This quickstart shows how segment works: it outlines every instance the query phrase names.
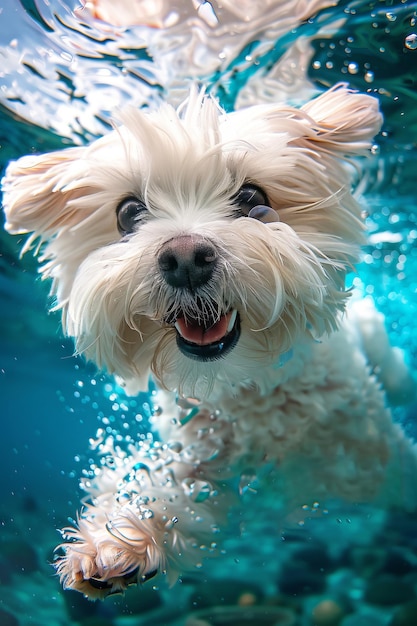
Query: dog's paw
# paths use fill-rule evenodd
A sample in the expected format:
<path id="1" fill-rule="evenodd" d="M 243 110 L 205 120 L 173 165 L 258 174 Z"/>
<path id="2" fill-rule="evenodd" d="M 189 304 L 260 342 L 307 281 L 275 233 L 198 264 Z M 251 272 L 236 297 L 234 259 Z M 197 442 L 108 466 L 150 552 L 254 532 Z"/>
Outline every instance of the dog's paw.
<path id="1" fill-rule="evenodd" d="M 64 587 L 79 591 L 91 599 L 103 598 L 110 594 L 121 593 L 130 585 L 144 582 L 152 578 L 166 566 L 162 547 L 163 539 L 159 536 L 152 522 L 152 511 L 145 509 L 135 512 L 131 505 L 122 508 L 114 519 L 106 520 L 104 515 L 85 515 L 78 520 L 77 527 L 63 529 L 62 534 L 65 542 L 58 547 L 64 552 L 55 562 L 55 568 Z"/>

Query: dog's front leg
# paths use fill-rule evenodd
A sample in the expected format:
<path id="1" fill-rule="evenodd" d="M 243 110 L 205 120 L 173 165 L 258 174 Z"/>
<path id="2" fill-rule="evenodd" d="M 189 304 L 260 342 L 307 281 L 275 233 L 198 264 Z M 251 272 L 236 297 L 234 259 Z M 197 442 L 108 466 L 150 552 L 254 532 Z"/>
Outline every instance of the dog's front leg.
<path id="1" fill-rule="evenodd" d="M 91 598 L 104 597 L 124 590 L 128 585 L 143 582 L 159 573 L 166 573 L 171 581 L 176 579 L 180 573 L 199 566 L 204 557 L 216 554 L 220 530 L 231 502 L 232 492 L 227 483 L 228 468 L 224 468 L 225 452 L 232 428 L 232 424 L 217 417 L 206 408 L 187 408 L 174 404 L 171 408 L 163 410 L 165 421 L 171 425 L 169 439 L 164 442 L 147 439 L 123 451 L 110 439 L 102 443 L 103 465 L 96 470 L 94 479 L 85 482 L 84 487 L 88 493 L 87 502 L 74 527 L 63 529 L 63 555 L 57 559 L 56 568 L 64 587 L 77 590 Z"/>

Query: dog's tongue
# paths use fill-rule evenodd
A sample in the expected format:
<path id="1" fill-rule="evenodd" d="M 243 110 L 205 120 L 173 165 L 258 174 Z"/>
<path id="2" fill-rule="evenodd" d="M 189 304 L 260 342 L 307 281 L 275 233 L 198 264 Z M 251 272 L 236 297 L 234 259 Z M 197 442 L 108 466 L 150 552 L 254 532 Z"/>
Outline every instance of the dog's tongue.
<path id="1" fill-rule="evenodd" d="M 214 343 L 219 341 L 227 334 L 229 322 L 231 317 L 231 313 L 221 316 L 219 320 L 208 327 L 196 320 L 183 318 L 177 318 L 176 327 L 178 331 L 185 340 L 192 343 L 203 346 Z"/>

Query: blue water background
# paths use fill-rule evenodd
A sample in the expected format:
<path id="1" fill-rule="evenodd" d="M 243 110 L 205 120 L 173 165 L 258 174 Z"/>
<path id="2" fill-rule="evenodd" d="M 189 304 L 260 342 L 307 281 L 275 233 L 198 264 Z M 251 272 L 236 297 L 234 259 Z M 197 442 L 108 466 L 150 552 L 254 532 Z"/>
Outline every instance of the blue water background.
<path id="1" fill-rule="evenodd" d="M 240 92 L 255 73 L 265 77 L 299 35 L 311 37 L 315 51 L 306 76 L 314 87 L 323 88 L 345 79 L 354 87 L 377 95 L 385 116 L 384 132 L 377 139 L 377 161 L 366 195 L 370 236 L 359 271 L 348 280 L 365 294 L 371 294 L 385 315 L 392 342 L 404 349 L 411 369 L 417 369 L 417 200 L 416 185 L 417 163 L 417 51 L 404 46 L 406 36 L 417 31 L 417 2 L 342 2 L 281 37 L 252 64 L 247 58 L 256 52 L 259 40 L 246 47 L 228 64 L 204 79 L 226 108 L 232 109 Z M 48 285 L 38 279 L 36 263 L 29 252 L 23 259 L 18 256 L 23 238 L 0 233 L 0 324 L 1 342 L 0 365 L 0 417 L 1 514 L 9 529 L 12 520 L 33 504 L 46 512 L 52 529 L 60 525 L 78 509 L 79 496 L 78 481 L 89 460 L 88 442 L 105 417 L 119 432 L 146 429 L 146 398 L 128 400 L 116 395 L 111 381 L 73 354 L 73 344 L 61 335 L 59 313 L 48 313 Z M 75 94 L 74 79 L 65 56 L 65 36 L 83 43 L 83 68 L 109 69 L 116 91 L 125 65 L 135 61 L 144 68 L 140 76 L 129 70 L 130 84 L 121 91 L 121 103 L 130 101 L 133 92 L 139 95 L 138 104 L 154 104 L 164 97 L 165 69 L 151 66 L 151 60 L 143 46 L 123 54 L 90 31 L 74 32 L 70 2 L 0 1 L 0 61 L 15 37 L 26 50 L 21 59 L 21 72 L 14 75 L 14 88 L 9 75 L 0 80 L 0 168 L 11 159 L 32 152 L 41 152 L 89 140 L 107 129 L 111 113 L 105 109 L 87 112 L 82 122 L 83 98 Z M 59 133 L 60 124 L 50 115 L 48 123 L 36 125 L 36 90 L 43 94 L 41 105 L 53 109 L 57 102 L 78 111 L 65 133 Z M 413 402 L 394 413 L 401 420 L 411 435 L 417 434 L 417 405 Z M 48 46 L 62 56 L 46 74 L 38 64 L 38 51 Z M 345 21 L 333 35 L 315 37 L 319 24 L 339 18 Z M 98 92 L 109 87 L 98 80 L 91 87 Z M 132 417 L 141 411 L 145 419 L 140 424 Z M 348 72 L 349 63 L 355 63 L 360 70 Z"/>

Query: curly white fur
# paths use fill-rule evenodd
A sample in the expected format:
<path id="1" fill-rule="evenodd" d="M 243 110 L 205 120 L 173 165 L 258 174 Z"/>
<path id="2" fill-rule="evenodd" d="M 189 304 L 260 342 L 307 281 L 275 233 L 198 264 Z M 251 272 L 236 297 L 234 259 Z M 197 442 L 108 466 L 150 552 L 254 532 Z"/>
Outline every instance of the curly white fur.
<path id="1" fill-rule="evenodd" d="M 26 157 L 9 165 L 3 184 L 8 231 L 31 233 L 26 250 L 38 239 L 42 273 L 51 279 L 66 331 L 75 338 L 78 352 L 125 380 L 128 390 L 146 389 L 150 373 L 163 391 L 158 394 L 163 411 L 157 420 L 163 443 L 139 444 L 125 452 L 115 451 L 110 440 L 103 440 L 98 449 L 113 460 L 110 468 L 104 464 L 93 482 L 84 484 L 90 498 L 79 519 L 77 528 L 64 530 L 64 553 L 56 567 L 65 585 L 93 597 L 108 595 L 163 570 L 174 574 L 199 563 L 203 555 L 217 553 L 216 537 L 234 493 L 231 479 L 249 467 L 272 466 L 284 500 L 291 506 L 333 494 L 359 502 L 376 496 L 388 503 L 416 505 L 416 493 L 402 493 L 399 485 L 413 485 L 406 473 L 416 470 L 415 450 L 385 408 L 384 395 L 365 357 L 372 363 L 369 308 L 362 323 L 341 322 L 348 295 L 344 288 L 345 275 L 355 262 L 363 236 L 360 209 L 350 190 L 358 170 L 350 159 L 367 153 L 381 122 L 376 100 L 339 85 L 298 109 L 283 105 L 261 105 L 226 115 L 213 99 L 195 91 L 178 111 L 165 104 L 157 113 L 126 109 L 116 130 L 87 147 L 73 148 L 42 156 Z M 236 198 L 245 185 L 257 186 L 268 204 L 248 216 L 240 211 Z M 132 198 L 142 206 L 130 231 L 119 235 L 116 211 L 125 198 Z M 172 264 L 191 255 L 196 266 L 186 268 L 187 283 L 173 276 Z M 221 350 L 234 332 L 234 340 L 225 354 Z M 389 362 L 390 347 L 385 345 L 385 363 Z M 394 382 L 398 392 L 407 378 Z M 216 357 L 206 357 L 212 347 Z"/>

